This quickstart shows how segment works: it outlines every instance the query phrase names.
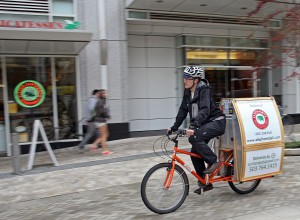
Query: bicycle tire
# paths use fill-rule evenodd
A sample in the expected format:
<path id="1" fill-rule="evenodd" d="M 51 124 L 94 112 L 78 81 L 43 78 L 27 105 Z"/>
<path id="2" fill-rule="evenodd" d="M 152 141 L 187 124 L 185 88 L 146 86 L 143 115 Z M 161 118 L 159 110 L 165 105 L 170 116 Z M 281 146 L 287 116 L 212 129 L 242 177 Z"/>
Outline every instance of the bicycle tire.
<path id="1" fill-rule="evenodd" d="M 284 132 L 285 136 L 289 136 L 293 133 L 294 127 L 294 123 L 293 118 L 289 115 L 283 115 L 282 118 L 282 122 L 284 130 Z"/>
<path id="2" fill-rule="evenodd" d="M 242 182 L 231 182 L 229 181 L 228 183 L 232 190 L 239 194 L 247 194 L 252 192 L 257 188 L 261 181 L 261 179 L 259 179 L 255 180 Z"/>
<path id="3" fill-rule="evenodd" d="M 228 183 L 229 185 L 232 190 L 239 194 L 247 194 L 252 192 L 257 188 L 261 181 L 261 179 L 256 179 L 258 180 L 247 181 L 241 182 L 243 181 L 237 182 L 233 182 L 229 181 Z M 234 174 L 234 166 L 228 166 L 227 175 L 233 176 Z M 232 161 L 232 164 L 234 164 L 234 161 Z"/>
<path id="4" fill-rule="evenodd" d="M 176 210 L 182 205 L 185 200 L 189 190 L 189 183 L 188 178 L 185 172 L 179 165 L 175 165 L 175 169 L 173 179 L 171 185 L 169 189 L 164 189 L 162 186 L 165 180 L 167 172 L 171 169 L 172 163 L 160 163 L 151 168 L 145 175 L 142 181 L 141 186 L 141 196 L 144 203 L 147 208 L 152 211 L 159 214 L 164 214 L 172 212 Z"/>

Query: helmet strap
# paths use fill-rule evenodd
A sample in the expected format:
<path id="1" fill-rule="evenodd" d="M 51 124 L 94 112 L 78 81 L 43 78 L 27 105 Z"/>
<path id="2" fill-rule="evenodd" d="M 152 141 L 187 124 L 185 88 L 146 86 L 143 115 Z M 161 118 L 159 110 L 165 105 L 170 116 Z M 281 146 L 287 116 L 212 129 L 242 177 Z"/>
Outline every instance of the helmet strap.
<path id="1" fill-rule="evenodd" d="M 189 90 L 193 92 L 195 91 L 197 86 L 199 82 L 197 83 L 195 83 L 195 80 L 198 78 L 194 78 L 193 81 L 193 85 Z"/>

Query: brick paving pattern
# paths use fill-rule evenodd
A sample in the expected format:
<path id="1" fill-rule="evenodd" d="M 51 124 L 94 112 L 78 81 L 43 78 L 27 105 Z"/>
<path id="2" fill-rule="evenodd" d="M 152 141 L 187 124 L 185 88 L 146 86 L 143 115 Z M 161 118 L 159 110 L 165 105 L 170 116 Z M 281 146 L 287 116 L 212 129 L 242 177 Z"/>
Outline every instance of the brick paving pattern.
<path id="1" fill-rule="evenodd" d="M 152 144 L 156 137 L 150 137 L 111 142 L 109 147 L 115 154 L 103 156 L 99 153 L 93 154 L 88 152 L 81 154 L 72 148 L 59 150 L 55 150 L 55 154 L 61 166 L 55 167 L 44 164 L 51 162 L 46 152 L 37 154 L 35 165 L 39 165 L 31 171 L 24 171 L 28 157 L 23 156 L 22 169 L 22 175 L 10 175 L 4 178 L 0 178 L 0 219 L 39 220 L 43 219 L 72 220 L 82 220 L 137 219 L 148 220 L 153 219 L 187 219 L 206 218 L 212 220 L 221 220 L 225 219 L 242 220 L 254 219 L 259 220 L 277 220 L 300 219 L 300 211 L 298 207 L 300 203 L 300 175 L 299 171 L 300 157 L 296 156 L 284 157 L 283 174 L 270 179 L 264 179 L 254 192 L 246 195 L 240 195 L 232 191 L 227 183 L 214 183 L 215 188 L 201 196 L 193 193 L 196 186 L 196 180 L 189 174 L 190 186 L 190 193 L 185 202 L 176 212 L 165 215 L 158 215 L 148 210 L 144 205 L 140 196 L 140 183 L 147 170 L 158 162 L 166 161 L 152 154 Z M 10 173 L 9 162 L 4 159 L 0 158 L 0 166 L 3 171 Z M 185 160 L 190 161 L 186 155 Z M 186 142 L 182 147 L 187 147 Z"/>

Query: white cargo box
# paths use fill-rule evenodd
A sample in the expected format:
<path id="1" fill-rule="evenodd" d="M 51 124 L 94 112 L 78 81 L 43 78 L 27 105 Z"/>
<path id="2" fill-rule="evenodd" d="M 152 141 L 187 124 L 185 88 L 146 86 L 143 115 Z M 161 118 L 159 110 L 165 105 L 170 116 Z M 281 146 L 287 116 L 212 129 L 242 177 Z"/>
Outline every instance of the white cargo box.
<path id="1" fill-rule="evenodd" d="M 261 97 L 259 98 L 244 98 L 222 99 L 220 104 L 222 109 L 226 116 L 227 121 L 225 134 L 221 137 L 219 145 L 222 148 L 229 148 L 233 150 L 234 154 L 234 178 L 239 181 L 243 181 L 277 175 L 282 173 L 282 167 L 284 155 L 284 133 L 280 114 L 275 101 L 273 97 Z"/>

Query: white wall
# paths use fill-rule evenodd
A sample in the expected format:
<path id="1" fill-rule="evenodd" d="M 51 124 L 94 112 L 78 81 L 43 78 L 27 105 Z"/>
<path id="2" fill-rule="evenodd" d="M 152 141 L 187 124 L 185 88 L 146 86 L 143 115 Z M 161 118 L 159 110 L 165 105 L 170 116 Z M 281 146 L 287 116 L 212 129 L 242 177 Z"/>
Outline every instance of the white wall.
<path id="1" fill-rule="evenodd" d="M 93 32 L 93 36 L 92 40 L 80 54 L 80 73 L 81 103 L 84 117 L 86 114 L 86 104 L 92 90 L 99 88 L 107 88 L 108 92 L 108 103 L 110 107 L 111 119 L 109 123 L 128 123 L 128 100 L 128 87 L 127 48 L 125 10 L 125 2 L 122 0 L 87 0 L 78 0 L 78 19 L 82 24 L 82 29 Z M 107 44 L 107 51 L 101 43 L 101 40 L 106 40 Z M 105 57 L 107 62 L 105 64 L 101 63 L 101 59 Z"/>
<path id="2" fill-rule="evenodd" d="M 130 131 L 135 131 L 156 130 L 165 129 L 169 127 L 174 123 L 174 119 L 178 110 L 176 104 L 176 60 L 175 37 L 158 36 L 148 36 L 128 35 L 128 46 L 129 88 L 129 104 L 128 109 L 129 115 Z"/>
<path id="3" fill-rule="evenodd" d="M 282 88 L 282 103 L 284 107 L 285 105 L 284 112 L 286 114 L 295 113 L 299 113 L 300 109 L 299 90 L 300 85 L 300 81 L 298 77 L 294 77 L 290 78 L 290 76 L 296 71 L 297 73 L 298 69 L 296 67 L 296 63 L 294 58 L 289 57 L 283 53 L 282 58 L 284 60 L 286 60 L 286 64 L 291 64 L 289 65 L 283 65 L 282 70 L 282 82 L 281 80 Z"/>
<path id="4" fill-rule="evenodd" d="M 128 37 L 128 60 L 129 96 L 128 115 L 130 126 L 130 131 L 140 131 L 165 129 L 169 127 L 174 123 L 178 108 L 177 98 L 178 94 L 177 90 L 178 84 L 176 74 L 176 60 L 175 35 L 184 34 L 202 34 L 220 36 L 230 36 L 244 37 L 249 35 L 250 30 L 236 30 L 228 28 L 221 29 L 197 28 L 179 28 L 172 30 L 166 26 L 160 26 L 159 31 L 155 25 L 133 25 L 127 24 L 129 34 Z M 268 32 L 256 32 L 254 37 L 266 37 Z M 166 36 L 172 32 L 174 36 Z"/>

